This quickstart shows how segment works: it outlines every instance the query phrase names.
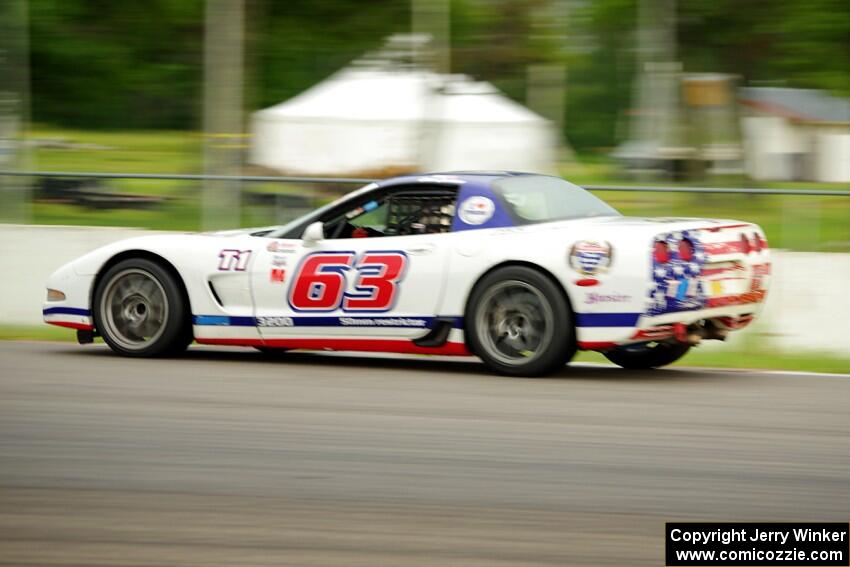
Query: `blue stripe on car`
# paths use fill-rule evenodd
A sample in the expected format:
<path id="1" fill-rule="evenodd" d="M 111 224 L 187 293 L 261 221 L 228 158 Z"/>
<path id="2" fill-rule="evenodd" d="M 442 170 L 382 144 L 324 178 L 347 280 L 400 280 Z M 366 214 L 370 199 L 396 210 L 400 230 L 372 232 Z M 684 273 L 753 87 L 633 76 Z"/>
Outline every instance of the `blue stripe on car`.
<path id="1" fill-rule="evenodd" d="M 635 327 L 642 313 L 576 313 L 577 327 Z"/>
<path id="2" fill-rule="evenodd" d="M 68 307 L 52 307 L 50 308 L 43 309 L 43 315 L 49 315 L 64 314 L 82 316 L 91 316 L 91 311 L 87 309 Z"/>
<path id="3" fill-rule="evenodd" d="M 431 316 L 415 316 L 411 315 L 383 316 L 376 317 L 370 316 L 267 316 L 256 317 L 246 316 L 204 315 L 194 315 L 193 324 L 197 326 L 257 326 L 260 318 L 277 319 L 285 318 L 291 320 L 293 327 L 353 327 L 357 328 L 370 327 L 405 328 L 431 328 L 438 318 Z M 439 317 L 439 319 L 452 319 L 454 328 L 463 329 L 463 317 Z M 392 324 L 394 320 L 422 321 L 423 325 L 411 324 Z M 374 325 L 368 325 L 369 321 L 378 323 Z M 343 323 L 342 319 L 350 320 L 348 323 Z"/>
<path id="4" fill-rule="evenodd" d="M 292 320 L 292 327 L 348 327 L 357 328 L 370 327 L 403 328 L 432 328 L 437 317 L 429 316 L 400 316 L 364 317 L 342 316 L 266 316 L 270 318 L 285 317 Z M 642 313 L 576 313 L 577 327 L 635 327 Z M 197 315 L 192 318 L 195 326 L 257 326 L 259 318 L 246 316 Z M 393 319 L 422 320 L 425 325 L 397 324 L 390 324 Z M 464 317 L 439 317 L 453 319 L 453 328 L 464 329 Z M 382 321 L 385 323 L 376 325 L 361 324 L 365 320 Z M 352 321 L 346 325 L 340 320 L 344 318 Z"/>

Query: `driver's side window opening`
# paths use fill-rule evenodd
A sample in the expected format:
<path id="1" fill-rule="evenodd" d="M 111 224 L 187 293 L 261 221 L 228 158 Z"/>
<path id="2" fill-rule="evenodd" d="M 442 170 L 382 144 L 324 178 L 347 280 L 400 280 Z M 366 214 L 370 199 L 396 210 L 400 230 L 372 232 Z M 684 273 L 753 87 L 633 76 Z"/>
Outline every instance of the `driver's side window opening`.
<path id="1" fill-rule="evenodd" d="M 455 196 L 416 196 L 396 195 L 389 198 L 386 230 L 385 234 L 390 235 L 431 234 L 449 232 L 454 214 L 454 208 Z"/>
<path id="2" fill-rule="evenodd" d="M 457 190 L 453 188 L 424 188 L 418 187 L 414 190 L 405 190 L 392 192 L 361 203 L 325 222 L 325 236 L 330 239 L 349 238 L 371 238 L 385 236 L 397 236 L 446 233 L 450 231 L 455 209 Z"/>

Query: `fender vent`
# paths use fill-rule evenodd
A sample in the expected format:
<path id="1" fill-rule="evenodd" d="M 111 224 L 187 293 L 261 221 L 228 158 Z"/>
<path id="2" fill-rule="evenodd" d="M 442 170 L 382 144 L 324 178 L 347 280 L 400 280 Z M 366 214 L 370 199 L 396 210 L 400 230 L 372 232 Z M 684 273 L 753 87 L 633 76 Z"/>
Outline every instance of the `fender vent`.
<path id="1" fill-rule="evenodd" d="M 208 286 L 213 297 L 216 302 L 220 307 L 224 307 L 224 305 L 217 292 L 212 282 L 213 281 L 208 281 Z"/>
<path id="2" fill-rule="evenodd" d="M 423 347 L 439 347 L 445 345 L 448 339 L 449 334 L 453 326 L 454 322 L 454 318 L 437 318 L 433 327 L 428 334 L 412 341 L 416 346 Z"/>

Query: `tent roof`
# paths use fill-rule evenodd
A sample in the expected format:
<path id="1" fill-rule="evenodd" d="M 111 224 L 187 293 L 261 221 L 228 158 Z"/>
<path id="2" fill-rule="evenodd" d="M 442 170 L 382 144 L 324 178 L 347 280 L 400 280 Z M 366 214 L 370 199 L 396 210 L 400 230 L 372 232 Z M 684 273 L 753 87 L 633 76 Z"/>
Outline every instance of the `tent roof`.
<path id="1" fill-rule="evenodd" d="M 507 123 L 546 122 L 543 118 L 505 96 L 487 82 L 474 82 L 464 75 L 442 75 L 414 69 L 391 70 L 347 68 L 341 71 L 287 101 L 259 111 L 257 117 L 273 119 L 278 118 L 290 120 L 329 119 L 352 121 L 402 121 L 435 120 L 454 122 Z"/>

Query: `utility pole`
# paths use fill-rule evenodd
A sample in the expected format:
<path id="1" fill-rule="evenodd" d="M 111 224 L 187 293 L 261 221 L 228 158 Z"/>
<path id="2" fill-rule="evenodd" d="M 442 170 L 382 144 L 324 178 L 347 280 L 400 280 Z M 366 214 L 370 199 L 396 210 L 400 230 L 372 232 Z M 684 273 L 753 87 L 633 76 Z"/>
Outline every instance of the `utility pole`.
<path id="1" fill-rule="evenodd" d="M 27 0 L 0 2 L 0 170 L 30 170 L 32 166 L 31 151 L 23 142 L 30 111 L 29 96 L 30 86 L 29 57 L 29 20 Z M 0 222 L 24 223 L 30 221 L 30 207 L 31 191 L 29 178 L 0 176 Z"/>
<path id="2" fill-rule="evenodd" d="M 442 83 L 450 71 L 451 65 L 450 18 L 450 0 L 411 0 L 411 26 L 413 37 L 414 61 L 417 71 L 430 71 L 436 73 Z M 435 160 L 441 144 L 443 112 L 443 101 L 442 84 L 432 84 L 430 80 L 423 80 L 422 86 L 424 90 L 423 99 L 422 123 L 418 134 L 418 168 L 427 170 Z"/>
<path id="3" fill-rule="evenodd" d="M 559 159 L 569 159 L 574 156 L 565 131 L 567 84 L 567 67 L 562 57 L 568 50 L 567 39 L 571 33 L 568 23 L 570 0 L 550 0 L 532 8 L 532 33 L 554 49 L 556 56 L 550 60 L 531 63 L 526 67 L 526 105 L 532 110 L 550 121 L 553 135 L 553 144 Z"/>
<path id="4" fill-rule="evenodd" d="M 244 0 L 206 0 L 204 52 L 204 101 L 203 116 L 204 138 L 203 148 L 204 172 L 211 175 L 238 175 L 241 171 L 243 151 L 243 68 Z M 239 227 L 241 218 L 241 187 L 238 181 L 218 181 L 208 180 L 203 183 L 202 200 L 202 225 L 205 230 Z"/>
<path id="5" fill-rule="evenodd" d="M 638 0 L 637 65 L 633 99 L 636 112 L 630 120 L 630 148 L 625 157 L 638 160 L 643 163 L 661 163 L 669 164 L 680 161 L 688 157 L 684 142 L 683 127 L 679 109 L 681 64 L 676 61 L 676 0 Z"/>
<path id="6" fill-rule="evenodd" d="M 411 0 L 412 33 L 418 36 L 430 37 L 430 41 L 427 45 L 427 49 L 419 48 L 419 54 L 423 57 L 427 57 L 430 53 L 430 64 L 422 64 L 421 58 L 417 63 L 423 68 L 431 66 L 435 72 L 442 74 L 450 73 L 451 63 L 450 36 L 450 23 L 451 19 L 450 6 L 450 0 Z"/>

